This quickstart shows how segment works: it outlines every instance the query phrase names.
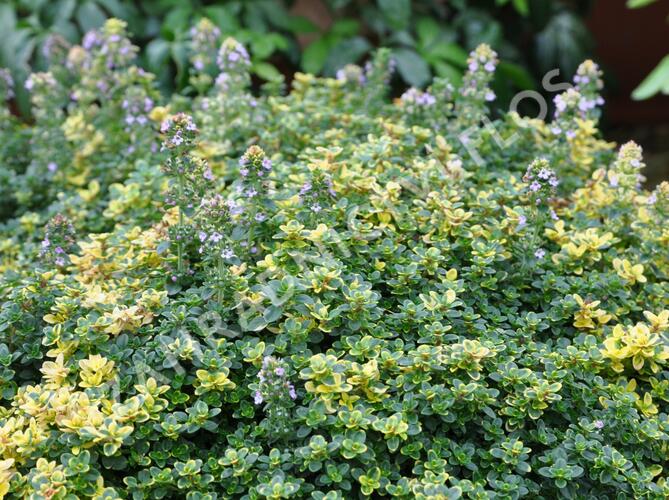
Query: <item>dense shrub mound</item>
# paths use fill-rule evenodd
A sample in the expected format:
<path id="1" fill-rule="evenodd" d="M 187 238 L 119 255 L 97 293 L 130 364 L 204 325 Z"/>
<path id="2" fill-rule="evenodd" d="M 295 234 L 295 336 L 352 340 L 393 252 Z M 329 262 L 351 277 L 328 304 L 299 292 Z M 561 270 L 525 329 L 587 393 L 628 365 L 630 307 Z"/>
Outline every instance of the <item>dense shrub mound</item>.
<path id="1" fill-rule="evenodd" d="M 507 113 L 494 121 L 486 117 L 495 97 L 488 86 L 497 65 L 496 54 L 486 45 L 474 50 L 459 90 L 439 79 L 426 91 L 412 89 L 393 102 L 385 93 L 393 66 L 384 50 L 366 67 L 347 66 L 334 80 L 298 74 L 287 96 L 278 85 L 251 94 L 246 50 L 230 39 L 215 53 L 190 55 L 206 62 L 191 70 L 191 88 L 167 101 L 156 92 L 152 76 L 131 64 L 135 53 L 120 22 L 113 20 L 68 51 L 49 70 L 29 78 L 35 122 L 29 127 L 2 116 L 1 334 L 0 494 L 28 498 L 381 498 L 667 498 L 669 378 L 669 184 L 648 192 L 641 189 L 641 148 L 629 142 L 617 151 L 597 137 L 600 73 L 591 61 L 580 66 L 572 88 L 557 96 L 551 123 Z M 4 96 L 12 92 L 9 80 L 1 79 Z"/>

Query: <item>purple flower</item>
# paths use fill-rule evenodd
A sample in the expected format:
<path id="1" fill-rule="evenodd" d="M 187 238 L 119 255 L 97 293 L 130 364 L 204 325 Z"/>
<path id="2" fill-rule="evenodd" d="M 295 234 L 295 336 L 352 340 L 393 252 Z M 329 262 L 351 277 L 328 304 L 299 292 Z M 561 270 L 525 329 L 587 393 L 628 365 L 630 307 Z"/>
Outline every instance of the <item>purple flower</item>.
<path id="1" fill-rule="evenodd" d="M 494 72 L 495 70 L 495 66 L 494 62 L 490 61 L 485 64 L 484 69 L 489 72 Z"/>
<path id="2" fill-rule="evenodd" d="M 276 375 L 281 377 L 282 376 L 286 373 L 285 372 L 284 368 L 280 367 L 277 367 L 274 371 L 274 372 Z"/>
<path id="3" fill-rule="evenodd" d="M 495 100 L 496 98 L 496 96 L 494 92 L 492 91 L 488 91 L 485 95 L 485 100 L 489 102 L 491 102 Z"/>
<path id="4" fill-rule="evenodd" d="M 530 184 L 529 188 L 531 191 L 536 192 L 540 190 L 541 189 L 541 185 L 539 182 L 535 181 L 534 181 Z"/>
<path id="5" fill-rule="evenodd" d="M 254 395 L 254 403 L 257 405 L 261 404 L 263 402 L 263 398 L 262 394 L 258 391 L 256 391 Z"/>
<path id="6" fill-rule="evenodd" d="M 479 66 L 477 62 L 475 61 L 473 61 L 469 63 L 468 68 L 470 72 L 474 72 L 477 71 Z"/>
<path id="7" fill-rule="evenodd" d="M 293 400 L 295 400 L 297 396 L 296 393 L 294 386 L 291 384 L 289 387 L 289 397 Z"/>
<path id="8" fill-rule="evenodd" d="M 526 216 L 521 214 L 518 218 L 518 222 L 517 227 L 520 228 L 526 225 L 527 220 Z"/>
<path id="9" fill-rule="evenodd" d="M 263 222 L 267 218 L 265 214 L 260 212 L 256 214 L 254 218 L 257 222 Z"/>
<path id="10" fill-rule="evenodd" d="M 550 186 L 555 187 L 557 187 L 559 184 L 559 180 L 556 178 L 558 177 L 551 177 L 548 182 Z"/>
<path id="11" fill-rule="evenodd" d="M 262 167 L 267 170 L 271 170 L 272 166 L 272 161 L 268 158 L 264 158 L 262 161 Z"/>
<path id="12" fill-rule="evenodd" d="M 230 259 L 234 257 L 235 257 L 235 255 L 232 249 L 228 248 L 225 248 L 221 253 L 221 257 L 225 259 Z"/>
<path id="13" fill-rule="evenodd" d="M 47 166 L 47 168 L 49 171 L 50 172 L 56 172 L 58 169 L 58 167 L 56 163 L 54 162 L 49 162 Z"/>
<path id="14" fill-rule="evenodd" d="M 544 179 L 544 180 L 548 179 L 551 175 L 551 171 L 549 169 L 545 168 L 541 168 L 537 175 L 540 179 Z"/>
<path id="15" fill-rule="evenodd" d="M 596 420 L 594 423 L 594 427 L 599 430 L 601 430 L 604 426 L 604 422 L 601 420 Z"/>
<path id="16" fill-rule="evenodd" d="M 560 113 L 566 110 L 567 104 L 562 95 L 558 95 L 554 97 L 554 102 L 556 109 L 557 112 Z"/>
<path id="17" fill-rule="evenodd" d="M 321 211 L 322 209 L 322 208 L 318 203 L 314 203 L 310 208 L 314 213 L 317 213 Z"/>
<path id="18" fill-rule="evenodd" d="M 546 252 L 544 249 L 540 248 L 536 250 L 534 254 L 536 258 L 540 260 L 543 259 L 546 254 Z"/>

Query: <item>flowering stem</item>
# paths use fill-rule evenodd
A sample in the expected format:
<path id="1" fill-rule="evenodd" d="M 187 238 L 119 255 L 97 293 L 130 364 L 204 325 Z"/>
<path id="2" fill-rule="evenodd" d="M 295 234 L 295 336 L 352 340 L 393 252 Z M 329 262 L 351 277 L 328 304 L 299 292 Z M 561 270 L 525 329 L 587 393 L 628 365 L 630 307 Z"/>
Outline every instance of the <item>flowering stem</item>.
<path id="1" fill-rule="evenodd" d="M 183 244 L 182 240 L 184 223 L 183 211 L 183 207 L 179 205 L 179 218 L 178 227 L 177 246 L 178 260 L 177 267 L 179 274 L 183 273 Z M 183 200 L 183 176 L 179 174 L 178 181 L 179 193 L 179 197 L 180 201 Z"/>
<path id="2" fill-rule="evenodd" d="M 218 301 L 221 305 L 223 302 L 223 277 L 225 268 L 224 265 L 224 261 L 221 255 L 219 253 L 217 266 L 218 268 L 218 288 L 217 295 Z"/>

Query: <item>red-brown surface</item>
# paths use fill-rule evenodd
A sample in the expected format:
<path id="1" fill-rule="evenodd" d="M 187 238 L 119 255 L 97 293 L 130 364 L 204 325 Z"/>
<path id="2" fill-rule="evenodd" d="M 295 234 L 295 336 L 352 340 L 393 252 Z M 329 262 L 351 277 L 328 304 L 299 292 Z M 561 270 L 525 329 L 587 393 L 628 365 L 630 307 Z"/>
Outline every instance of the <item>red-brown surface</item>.
<path id="1" fill-rule="evenodd" d="M 669 51 L 669 1 L 661 0 L 644 8 L 636 9 L 627 9 L 625 0 L 597 0 L 594 4 L 587 23 L 595 40 L 595 53 L 606 74 L 612 75 L 615 80 L 607 88 L 609 100 L 607 107 L 607 118 L 611 125 L 634 124 L 669 123 L 669 96 L 660 96 L 644 101 L 633 101 L 630 96 L 632 91 Z"/>

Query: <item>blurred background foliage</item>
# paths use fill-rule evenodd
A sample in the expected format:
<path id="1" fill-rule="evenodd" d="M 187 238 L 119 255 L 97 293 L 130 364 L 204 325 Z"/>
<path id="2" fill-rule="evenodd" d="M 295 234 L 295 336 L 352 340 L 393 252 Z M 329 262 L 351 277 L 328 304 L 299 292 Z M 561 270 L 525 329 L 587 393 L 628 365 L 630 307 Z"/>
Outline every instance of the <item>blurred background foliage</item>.
<path id="1" fill-rule="evenodd" d="M 518 90 L 538 89 L 550 100 L 553 96 L 540 87 L 547 70 L 560 69 L 560 74 L 553 82 L 569 81 L 578 63 L 587 58 L 594 58 L 604 69 L 606 105 L 602 125 L 607 138 L 619 140 L 632 138 L 645 147 L 650 185 L 669 177 L 669 95 L 669 64 L 669 29 L 666 25 L 669 0 L 141 0 L 0 0 L 0 67 L 10 68 L 17 83 L 16 99 L 11 104 L 15 113 L 29 117 L 28 96 L 22 85 L 29 73 L 47 67 L 46 54 L 54 47 L 80 42 L 83 35 L 112 16 L 126 20 L 140 53 L 139 65 L 156 74 L 163 92 L 189 92 L 190 27 L 205 16 L 219 28 L 223 36 L 234 36 L 249 48 L 255 85 L 285 79 L 289 82 L 296 70 L 330 76 L 347 63 L 363 63 L 374 49 L 383 45 L 393 50 L 398 70 L 393 82 L 398 96 L 408 85 L 422 87 L 435 75 L 449 78 L 457 85 L 463 72 L 467 52 L 480 43 L 487 42 L 500 54 L 501 61 L 493 87 L 497 97 L 497 109 L 505 109 Z M 520 111 L 535 116 L 538 109 L 532 100 L 523 100 Z"/>
<path id="2" fill-rule="evenodd" d="M 6 0 L 0 7 L 0 67 L 9 67 L 20 87 L 17 97 L 18 108 L 25 113 L 27 109 L 27 98 L 21 84 L 30 72 L 46 67 L 45 55 L 51 43 L 78 43 L 84 33 L 99 26 L 109 17 L 118 17 L 127 21 L 135 42 L 141 49 L 141 64 L 157 75 L 164 91 L 183 90 L 188 81 L 189 30 L 199 18 L 208 17 L 225 35 L 234 36 L 249 47 L 253 64 L 252 72 L 259 81 L 272 81 L 302 71 L 331 76 L 345 64 L 364 61 L 377 46 L 393 48 L 398 71 L 397 86 L 423 86 L 435 75 L 448 77 L 457 85 L 463 72 L 467 52 L 481 42 L 487 42 L 499 52 L 502 59 L 496 87 L 500 105 L 504 105 L 518 89 L 536 88 L 548 69 L 559 68 L 564 81 L 572 74 L 578 63 L 589 55 L 592 44 L 583 20 L 590 1 L 510 0 L 315 0 L 299 1 L 263 0 L 191 0 Z"/>
<path id="3" fill-rule="evenodd" d="M 638 100 L 647 99 L 659 93 L 669 95 L 669 54 L 667 54 L 655 68 L 633 92 L 633 97 Z M 636 9 L 657 3 L 659 0 L 627 0 L 627 6 L 632 9 Z"/>

